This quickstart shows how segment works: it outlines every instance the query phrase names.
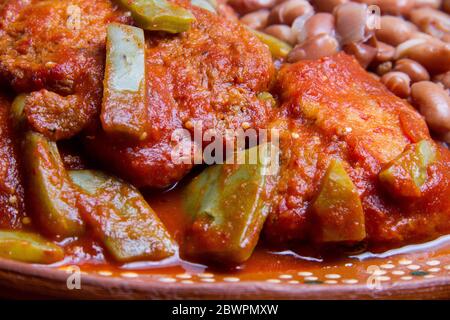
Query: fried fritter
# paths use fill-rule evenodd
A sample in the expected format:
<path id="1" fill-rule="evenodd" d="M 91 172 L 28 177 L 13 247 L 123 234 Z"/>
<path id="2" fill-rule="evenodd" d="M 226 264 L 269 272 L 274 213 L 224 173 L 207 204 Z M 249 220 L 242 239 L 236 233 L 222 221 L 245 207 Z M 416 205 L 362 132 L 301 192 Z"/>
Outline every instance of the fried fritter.
<path id="1" fill-rule="evenodd" d="M 365 222 L 366 239 L 370 243 L 396 243 L 431 238 L 450 230 L 450 152 L 432 141 L 424 120 L 407 102 L 396 97 L 361 68 L 357 62 L 345 54 L 338 55 L 315 61 L 301 62 L 283 67 L 279 73 L 278 86 L 282 102 L 282 114 L 285 120 L 280 120 L 273 125 L 281 130 L 281 176 L 276 195 L 273 200 L 274 205 L 265 226 L 265 236 L 274 243 L 315 239 L 320 225 L 312 207 L 324 183 L 324 177 L 332 159 L 341 160 L 361 199 Z M 380 181 L 379 174 L 401 155 L 421 141 L 425 141 L 437 151 L 438 156 L 425 172 L 426 180 L 420 189 L 418 197 L 404 197 L 405 192 L 392 192 Z M 397 179 L 407 179 L 397 173 Z"/>
<path id="2" fill-rule="evenodd" d="M 203 131 L 213 128 L 224 134 L 226 129 L 251 128 L 265 128 L 272 114 L 271 102 L 258 98 L 258 93 L 268 90 L 273 79 L 274 69 L 270 53 L 265 46 L 242 26 L 233 21 L 229 21 L 200 8 L 190 7 L 196 18 L 189 31 L 173 36 L 157 33 L 147 34 L 146 64 L 147 104 L 150 127 L 148 131 L 146 140 L 138 142 L 127 141 L 107 136 L 100 128 L 86 140 L 90 153 L 118 174 L 138 186 L 164 187 L 181 179 L 191 168 L 193 164 L 174 164 L 170 155 L 177 143 L 171 139 L 175 130 L 185 128 L 192 132 L 195 125 L 202 125 Z"/>
<path id="3" fill-rule="evenodd" d="M 78 133 L 97 115 L 101 101 L 105 49 L 106 27 L 110 22 L 131 23 L 129 16 L 108 0 L 62 0 L 58 1 L 20 0 L 6 0 L 0 10 L 0 78 L 17 92 L 30 92 L 26 102 L 25 112 L 32 128 L 53 139 L 68 138 Z"/>

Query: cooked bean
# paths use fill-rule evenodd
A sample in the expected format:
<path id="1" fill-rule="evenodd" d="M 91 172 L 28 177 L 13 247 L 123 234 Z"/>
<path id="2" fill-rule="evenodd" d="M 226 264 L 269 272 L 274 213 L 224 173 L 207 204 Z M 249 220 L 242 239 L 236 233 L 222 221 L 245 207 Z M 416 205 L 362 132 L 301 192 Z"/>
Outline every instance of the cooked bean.
<path id="1" fill-rule="evenodd" d="M 376 71 L 379 76 L 382 76 L 387 73 L 391 71 L 393 67 L 393 65 L 391 61 L 387 61 L 378 65 Z"/>
<path id="2" fill-rule="evenodd" d="M 426 33 L 420 31 L 416 31 L 414 32 L 413 32 L 409 40 L 414 39 L 421 39 L 430 40 L 432 41 L 436 39 L 432 36 Z"/>
<path id="3" fill-rule="evenodd" d="M 241 17 L 240 21 L 248 26 L 253 29 L 258 30 L 264 29 L 268 24 L 268 18 L 270 11 L 266 9 L 262 9 L 254 12 L 249 13 Z"/>
<path id="4" fill-rule="evenodd" d="M 363 68 L 367 68 L 367 67 L 373 60 L 377 54 L 377 49 L 371 46 L 361 43 L 349 43 L 344 46 L 343 49 L 346 53 L 353 55 L 356 58 Z"/>
<path id="5" fill-rule="evenodd" d="M 339 45 L 337 40 L 332 36 L 325 34 L 321 34 L 309 39 L 305 42 L 296 46 L 289 54 L 287 58 L 288 62 L 295 62 L 301 60 L 308 60 L 317 59 L 322 57 L 331 55 L 335 54 L 338 50 Z"/>
<path id="6" fill-rule="evenodd" d="M 393 59 L 395 55 L 395 47 L 380 41 L 377 41 L 376 46 L 378 50 L 375 59 L 379 62 L 385 62 Z"/>
<path id="7" fill-rule="evenodd" d="M 445 33 L 447 34 L 444 34 L 441 38 L 442 41 L 448 43 L 450 43 L 450 33 Z"/>
<path id="8" fill-rule="evenodd" d="M 437 9 L 441 6 L 442 2 L 442 0 L 415 0 L 415 4 L 414 7 L 417 8 L 425 7 L 429 7 Z"/>
<path id="9" fill-rule="evenodd" d="M 400 15 L 407 15 L 414 6 L 416 0 L 356 0 L 359 2 L 364 3 L 370 5 L 377 5 L 381 10 L 381 14 Z"/>
<path id="10" fill-rule="evenodd" d="M 327 13 L 317 13 L 309 18 L 305 23 L 303 27 L 298 35 L 298 42 L 301 43 L 305 41 L 310 38 L 323 33 L 331 35 L 334 35 L 334 23 L 335 23 L 333 14 Z"/>
<path id="11" fill-rule="evenodd" d="M 411 92 L 412 100 L 415 106 L 419 109 L 420 113 L 424 116 L 427 123 L 430 128 L 438 133 L 446 133 L 450 131 L 450 97 L 447 91 L 445 90 L 439 85 L 429 81 L 421 81 L 412 85 Z"/>
<path id="12" fill-rule="evenodd" d="M 339 5 L 335 10 L 334 14 L 336 21 L 336 30 L 339 36 L 341 44 L 345 45 L 349 43 L 365 41 L 373 32 L 367 28 L 367 5 L 351 2 Z"/>
<path id="13" fill-rule="evenodd" d="M 314 12 L 310 12 L 296 18 L 292 24 L 291 27 L 295 37 L 299 43 L 303 41 L 299 41 L 300 37 L 301 37 L 301 33 L 304 33 L 304 30 L 306 22 L 314 15 Z"/>
<path id="14" fill-rule="evenodd" d="M 336 7 L 341 4 L 349 2 L 349 0 L 312 0 L 312 2 L 316 9 L 320 12 L 325 12 L 332 13 L 335 8 Z"/>
<path id="15" fill-rule="evenodd" d="M 296 40 L 294 35 L 290 27 L 286 25 L 272 25 L 264 29 L 264 32 L 290 44 L 295 44 Z"/>
<path id="16" fill-rule="evenodd" d="M 409 39 L 413 33 L 417 28 L 412 24 L 401 18 L 387 15 L 380 18 L 380 28 L 375 31 L 377 39 L 388 44 L 395 46 Z"/>
<path id="17" fill-rule="evenodd" d="M 450 89 L 450 71 L 448 71 L 445 73 L 439 74 L 434 77 L 433 80 L 433 81 L 441 83 L 446 89 Z"/>
<path id="18" fill-rule="evenodd" d="M 402 72 L 407 74 L 410 78 L 413 83 L 416 82 L 428 80 L 430 79 L 430 76 L 427 70 L 419 63 L 410 59 L 401 59 L 396 62 L 396 63 L 394 70 Z"/>
<path id="19" fill-rule="evenodd" d="M 380 81 L 381 78 L 377 74 L 372 72 L 368 72 L 370 76 L 372 76 L 375 80 Z"/>
<path id="20" fill-rule="evenodd" d="M 450 149 L 450 131 L 446 133 L 439 136 L 439 138 L 440 140 L 445 142 L 444 146 L 448 149 Z"/>
<path id="21" fill-rule="evenodd" d="M 409 17 L 412 22 L 419 27 L 420 30 L 437 38 L 442 39 L 446 35 L 450 34 L 450 16 L 445 13 L 435 9 L 427 7 L 423 8 L 412 10 Z"/>
<path id="22" fill-rule="evenodd" d="M 233 8 L 240 14 L 243 14 L 255 11 L 261 9 L 266 9 L 270 8 L 274 6 L 277 0 L 230 0 L 226 3 L 228 4 Z"/>
<path id="23" fill-rule="evenodd" d="M 381 82 L 392 92 L 399 97 L 404 98 L 408 97 L 410 93 L 410 79 L 408 75 L 402 72 L 392 71 L 385 74 L 381 77 Z"/>
<path id="24" fill-rule="evenodd" d="M 442 9 L 446 12 L 450 14 L 450 0 L 443 0 Z"/>
<path id="25" fill-rule="evenodd" d="M 269 24 L 284 24 L 291 25 L 297 17 L 313 13 L 314 9 L 306 0 L 289 0 L 276 6 L 272 9 L 268 18 Z"/>
<path id="26" fill-rule="evenodd" d="M 426 39 L 411 39 L 397 46 L 396 51 L 396 59 L 407 57 L 418 62 L 428 70 L 432 74 L 442 73 L 450 70 L 450 44 L 445 43 L 437 39 L 428 40 Z"/>

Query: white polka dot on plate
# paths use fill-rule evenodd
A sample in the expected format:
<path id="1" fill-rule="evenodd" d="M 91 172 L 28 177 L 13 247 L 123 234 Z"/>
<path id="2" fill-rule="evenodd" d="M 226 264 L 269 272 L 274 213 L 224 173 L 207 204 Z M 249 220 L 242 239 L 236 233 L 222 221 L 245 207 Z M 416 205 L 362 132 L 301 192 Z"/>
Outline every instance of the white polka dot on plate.
<path id="1" fill-rule="evenodd" d="M 436 266 L 440 264 L 440 261 L 438 260 L 429 260 L 431 261 L 427 261 L 426 264 L 430 266 Z"/>
<path id="2" fill-rule="evenodd" d="M 339 283 L 335 280 L 327 280 L 325 281 L 324 282 L 324 283 L 329 284 L 335 284 Z"/>
<path id="3" fill-rule="evenodd" d="M 281 279 L 291 279 L 294 277 L 291 275 L 287 274 L 283 274 L 278 277 Z"/>
<path id="4" fill-rule="evenodd" d="M 387 274 L 387 271 L 379 269 L 377 270 L 375 270 L 372 274 L 377 276 L 381 276 Z"/>
<path id="5" fill-rule="evenodd" d="M 401 279 L 406 281 L 414 279 L 410 276 L 404 276 L 402 277 L 401 278 Z"/>
<path id="6" fill-rule="evenodd" d="M 310 272 L 298 272 L 297 274 L 300 276 L 306 277 L 311 276 L 314 274 Z"/>
<path id="7" fill-rule="evenodd" d="M 165 283 L 172 283 L 176 282 L 176 279 L 168 277 L 161 277 L 163 278 L 159 278 L 158 281 Z"/>
<path id="8" fill-rule="evenodd" d="M 138 274 L 133 272 L 122 272 L 121 275 L 122 277 L 129 278 L 137 278 L 138 276 Z"/>
<path id="9" fill-rule="evenodd" d="M 195 283 L 191 280 L 182 280 L 181 283 L 186 284 L 192 284 Z"/>
<path id="10" fill-rule="evenodd" d="M 318 277 L 313 276 L 310 276 L 303 278 L 307 281 L 314 281 L 318 280 Z"/>
<path id="11" fill-rule="evenodd" d="M 281 280 L 277 279 L 267 279 L 266 282 L 271 283 L 281 283 Z"/>
<path id="12" fill-rule="evenodd" d="M 432 268 L 428 269 L 428 272 L 435 273 L 439 272 L 441 269 L 442 268 L 434 267 L 436 268 Z"/>
<path id="13" fill-rule="evenodd" d="M 419 270 L 420 268 L 420 266 L 418 265 L 408 265 L 407 268 L 411 270 Z"/>
<path id="14" fill-rule="evenodd" d="M 405 272 L 401 270 L 396 270 L 392 271 L 393 276 L 394 275 L 396 275 L 400 276 L 405 274 Z"/>
<path id="15" fill-rule="evenodd" d="M 411 260 L 403 259 L 401 259 L 398 263 L 401 265 L 409 265 L 413 262 Z"/>
<path id="16" fill-rule="evenodd" d="M 239 278 L 235 277 L 227 277 L 223 278 L 224 281 L 229 282 L 239 282 L 240 280 Z"/>
<path id="17" fill-rule="evenodd" d="M 380 276 L 376 278 L 380 281 L 389 281 L 392 279 L 388 276 Z"/>
<path id="18" fill-rule="evenodd" d="M 381 268 L 386 269 L 392 269 L 396 266 L 392 264 L 384 264 L 380 266 Z"/>
<path id="19" fill-rule="evenodd" d="M 328 279 L 340 279 L 341 277 L 341 275 L 337 274 L 328 274 L 324 276 Z"/>
<path id="20" fill-rule="evenodd" d="M 346 284 L 354 284 L 358 283 L 358 280 L 354 279 L 343 279 L 342 282 Z"/>

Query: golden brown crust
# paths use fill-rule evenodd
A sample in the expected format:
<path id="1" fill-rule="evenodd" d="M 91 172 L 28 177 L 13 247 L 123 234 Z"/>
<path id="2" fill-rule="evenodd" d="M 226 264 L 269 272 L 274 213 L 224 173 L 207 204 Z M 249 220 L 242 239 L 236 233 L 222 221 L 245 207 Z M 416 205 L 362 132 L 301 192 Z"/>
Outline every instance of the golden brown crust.
<path id="1" fill-rule="evenodd" d="M 310 207 L 316 196 L 323 176 L 332 157 L 346 162 L 346 169 L 357 188 L 364 208 L 367 235 L 370 242 L 401 242 L 434 237 L 450 229 L 450 201 L 448 195 L 450 191 L 450 154 L 447 149 L 439 148 L 440 159 L 428 169 L 428 179 L 420 199 L 402 199 L 389 194 L 378 182 L 378 174 L 386 164 L 400 155 L 408 145 L 430 138 L 424 119 L 406 102 L 396 97 L 361 68 L 356 61 L 343 53 L 332 57 L 285 66 L 279 73 L 278 86 L 283 103 L 282 108 L 289 119 L 275 125 L 284 128 L 281 144 L 283 154 L 282 163 L 282 174 L 277 195 L 274 200 L 275 206 L 265 227 L 265 235 L 277 243 L 292 240 L 309 239 L 314 231 L 314 220 Z"/>

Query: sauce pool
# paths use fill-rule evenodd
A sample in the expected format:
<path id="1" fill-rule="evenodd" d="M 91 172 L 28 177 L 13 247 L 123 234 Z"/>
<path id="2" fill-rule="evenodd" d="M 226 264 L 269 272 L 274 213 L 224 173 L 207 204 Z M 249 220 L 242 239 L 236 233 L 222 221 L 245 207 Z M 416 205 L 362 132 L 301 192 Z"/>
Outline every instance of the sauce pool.
<path id="1" fill-rule="evenodd" d="M 323 257 L 308 246 L 300 246 L 295 250 L 278 250 L 259 245 L 255 250 L 250 259 L 241 265 L 227 268 L 215 266 L 208 266 L 198 263 L 191 262 L 181 259 L 178 255 L 162 261 L 147 261 L 118 264 L 109 258 L 99 243 L 91 237 L 87 237 L 81 240 L 77 239 L 67 239 L 60 243 L 66 248 L 66 257 L 63 261 L 52 265 L 56 267 L 60 267 L 72 265 L 80 265 L 85 272 L 108 271 L 113 274 L 127 271 L 131 271 L 149 275 L 156 274 L 173 275 L 183 273 L 193 273 L 214 272 L 215 274 L 232 275 L 254 279 L 266 278 L 268 274 L 292 273 L 301 270 L 314 270 L 320 268 L 329 268 L 337 266 L 348 266 L 356 263 L 366 266 L 370 265 L 374 259 L 383 259 L 405 254 L 417 253 L 424 258 L 438 251 L 442 253 L 450 255 L 450 234 L 425 243 L 410 245 L 377 253 L 367 251 L 362 253 L 342 255 L 335 257 Z M 155 211 L 177 242 L 182 243 L 184 235 L 184 227 L 187 223 L 186 216 L 183 212 L 180 194 L 177 187 L 166 192 L 159 193 L 146 197 L 150 205 Z"/>

